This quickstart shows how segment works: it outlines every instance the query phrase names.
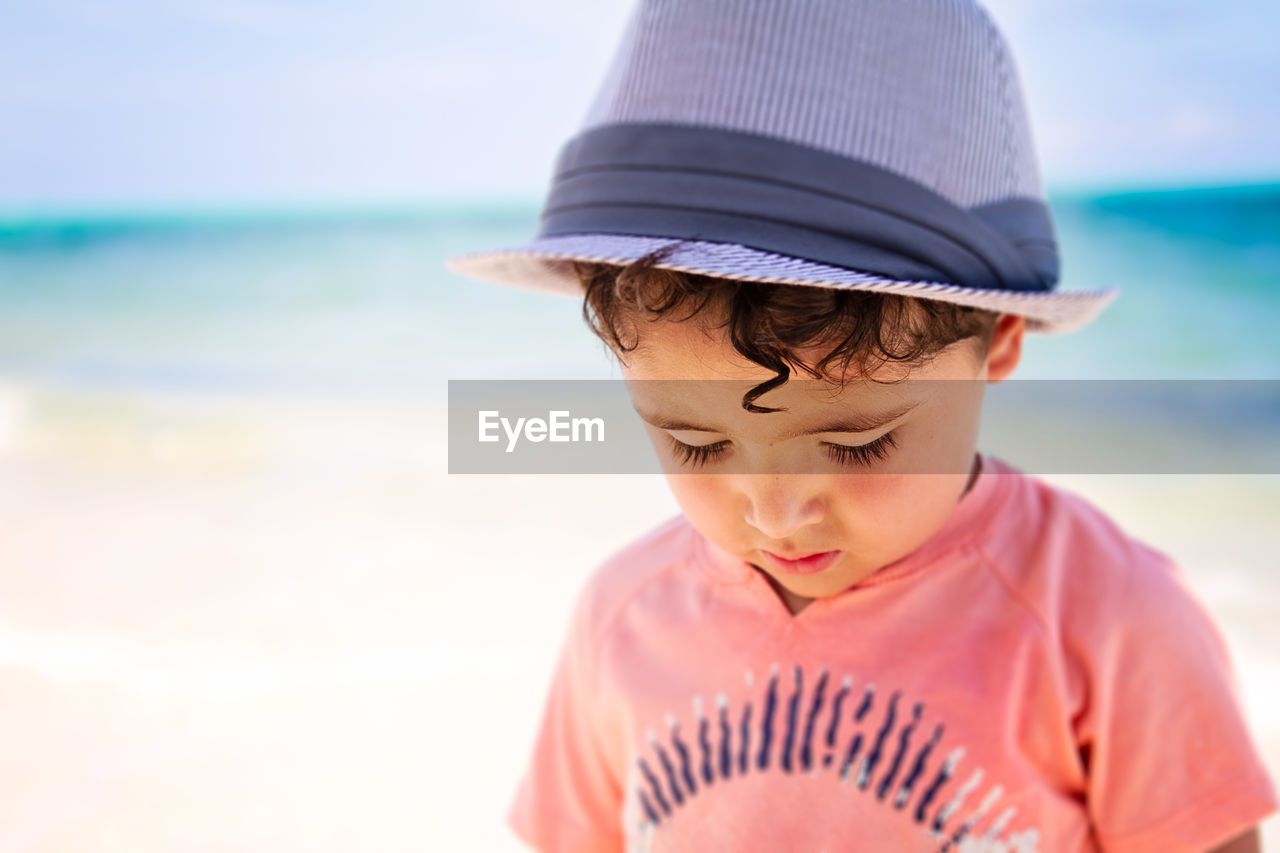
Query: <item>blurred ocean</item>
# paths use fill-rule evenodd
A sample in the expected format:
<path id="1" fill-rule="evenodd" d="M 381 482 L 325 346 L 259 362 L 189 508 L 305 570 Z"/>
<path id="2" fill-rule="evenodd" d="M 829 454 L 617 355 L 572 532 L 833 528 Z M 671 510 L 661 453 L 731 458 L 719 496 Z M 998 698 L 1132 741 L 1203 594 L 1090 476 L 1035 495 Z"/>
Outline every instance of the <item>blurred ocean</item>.
<path id="1" fill-rule="evenodd" d="M 443 268 L 448 255 L 524 242 L 536 231 L 536 205 L 378 212 L 0 219 L 0 375 L 38 384 L 171 388 L 441 393 L 447 378 L 606 378 L 616 375 L 602 348 L 584 327 L 576 301 L 465 280 Z M 1280 337 L 1273 332 L 1280 309 L 1280 185 L 1057 196 L 1053 198 L 1062 252 L 1064 288 L 1120 287 L 1121 295 L 1092 326 L 1075 334 L 1036 337 L 1026 350 L 1020 378 L 1280 378 Z"/>

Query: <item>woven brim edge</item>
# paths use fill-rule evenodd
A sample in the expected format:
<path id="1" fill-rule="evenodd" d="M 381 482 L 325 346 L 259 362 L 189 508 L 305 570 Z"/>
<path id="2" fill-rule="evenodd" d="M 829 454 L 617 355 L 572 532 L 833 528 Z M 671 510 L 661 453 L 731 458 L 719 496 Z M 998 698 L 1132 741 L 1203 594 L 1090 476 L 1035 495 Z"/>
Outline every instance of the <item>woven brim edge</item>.
<path id="1" fill-rule="evenodd" d="M 784 258 L 800 275 L 756 274 L 715 264 L 715 258 L 696 258 L 697 249 L 708 244 L 687 243 L 681 248 L 685 263 L 662 261 L 656 267 L 743 281 L 895 293 L 1026 316 L 1028 331 L 1055 335 L 1077 330 L 1091 323 L 1119 294 L 1118 289 L 1070 290 L 1044 292 L 979 289 L 938 282 L 897 280 L 849 270 L 836 269 L 798 259 Z M 571 266 L 574 261 L 619 264 L 628 264 L 650 251 L 655 238 L 637 238 L 634 250 L 601 254 L 580 250 L 567 250 L 562 246 L 570 239 L 577 245 L 595 235 L 572 235 L 568 238 L 544 238 L 522 246 L 468 253 L 446 259 L 448 269 L 473 279 L 530 290 L 580 297 L 584 291 Z M 777 261 L 782 257 L 736 245 L 716 244 L 716 250 L 731 248 L 739 257 L 758 258 L 764 263 Z M 600 235 L 602 240 L 616 242 L 619 235 Z M 693 263 L 687 262 L 691 252 L 696 255 Z M 823 275 L 847 279 L 833 281 Z"/>

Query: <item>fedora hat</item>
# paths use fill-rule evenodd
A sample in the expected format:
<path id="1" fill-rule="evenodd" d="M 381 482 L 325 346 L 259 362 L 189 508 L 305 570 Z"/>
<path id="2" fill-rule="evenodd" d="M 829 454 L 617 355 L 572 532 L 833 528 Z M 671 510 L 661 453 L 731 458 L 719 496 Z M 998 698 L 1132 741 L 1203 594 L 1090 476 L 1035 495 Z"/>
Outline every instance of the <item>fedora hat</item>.
<path id="1" fill-rule="evenodd" d="M 524 244 L 450 257 L 448 268 L 467 276 L 500 284 L 582 296 L 573 261 L 625 264 L 659 251 L 659 267 L 736 280 L 895 293 L 1022 315 L 1032 331 L 1061 332 L 1083 327 L 1116 296 L 1117 290 L 1059 290 L 1060 265 L 1051 213 L 1039 173 L 1027 111 L 1011 51 L 986 11 L 972 0 L 640 0 L 629 18 L 621 43 L 579 130 L 560 150 L 535 237 Z"/>

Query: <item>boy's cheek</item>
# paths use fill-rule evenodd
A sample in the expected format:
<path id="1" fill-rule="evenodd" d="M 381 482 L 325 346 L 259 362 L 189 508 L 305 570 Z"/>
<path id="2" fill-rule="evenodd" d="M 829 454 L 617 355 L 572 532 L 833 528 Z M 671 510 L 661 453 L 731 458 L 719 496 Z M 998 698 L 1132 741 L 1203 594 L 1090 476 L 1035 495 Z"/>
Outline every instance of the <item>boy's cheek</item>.
<path id="1" fill-rule="evenodd" d="M 740 542 L 747 527 L 745 502 L 732 485 L 731 478 L 714 475 L 679 475 L 667 477 L 667 481 L 674 497 L 686 516 L 699 531 L 727 547 Z"/>
<path id="2" fill-rule="evenodd" d="M 851 530 L 876 531 L 891 548 L 895 533 L 915 538 L 918 528 L 931 528 L 940 525 L 961 495 L 968 477 L 957 474 L 873 474 L 832 478 L 835 484 L 829 511 L 838 514 L 847 522 L 845 526 Z"/>
<path id="3" fill-rule="evenodd" d="M 856 506 L 860 504 L 880 505 L 909 491 L 911 476 L 899 474 L 848 474 L 831 477 L 833 492 L 842 505 Z"/>
<path id="4" fill-rule="evenodd" d="M 921 489 L 914 482 L 924 478 L 902 475 L 837 475 L 823 478 L 795 477 L 796 489 L 819 489 L 825 505 L 824 525 L 842 527 L 851 522 L 856 526 L 869 526 L 910 515 L 913 504 L 923 499 L 926 504 L 937 502 L 928 500 L 928 489 Z M 740 531 L 746 526 L 748 499 L 736 485 L 735 477 L 711 474 L 685 475 L 667 476 L 672 494 L 690 519 L 701 529 Z M 796 494 L 796 501 L 809 496 Z"/>
<path id="5" fill-rule="evenodd" d="M 666 476 L 671 491 L 688 516 L 696 514 L 704 518 L 713 513 L 727 518 L 737 505 L 734 501 L 732 488 L 725 478 L 709 474 L 679 474 Z"/>

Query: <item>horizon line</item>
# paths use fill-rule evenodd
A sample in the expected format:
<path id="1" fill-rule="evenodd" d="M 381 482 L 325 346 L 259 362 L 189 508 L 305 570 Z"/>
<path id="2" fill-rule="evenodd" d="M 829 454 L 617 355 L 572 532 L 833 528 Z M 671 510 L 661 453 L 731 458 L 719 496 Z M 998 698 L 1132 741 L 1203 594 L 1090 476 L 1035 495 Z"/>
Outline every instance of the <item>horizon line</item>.
<path id="1" fill-rule="evenodd" d="M 242 221 L 248 219 L 287 220 L 404 217 L 465 213 L 536 213 L 546 198 L 542 195 L 495 195 L 478 193 L 467 196 L 378 197 L 272 198 L 227 200 L 197 199 L 96 203 L 0 206 L 0 228 L 42 224 L 85 224 L 115 222 L 187 222 Z M 1280 191 L 1280 176 L 1252 178 L 1224 178 L 1216 180 L 1162 181 L 1096 181 L 1062 182 L 1045 187 L 1048 200 L 1074 201 L 1106 197 L 1225 191 Z"/>

